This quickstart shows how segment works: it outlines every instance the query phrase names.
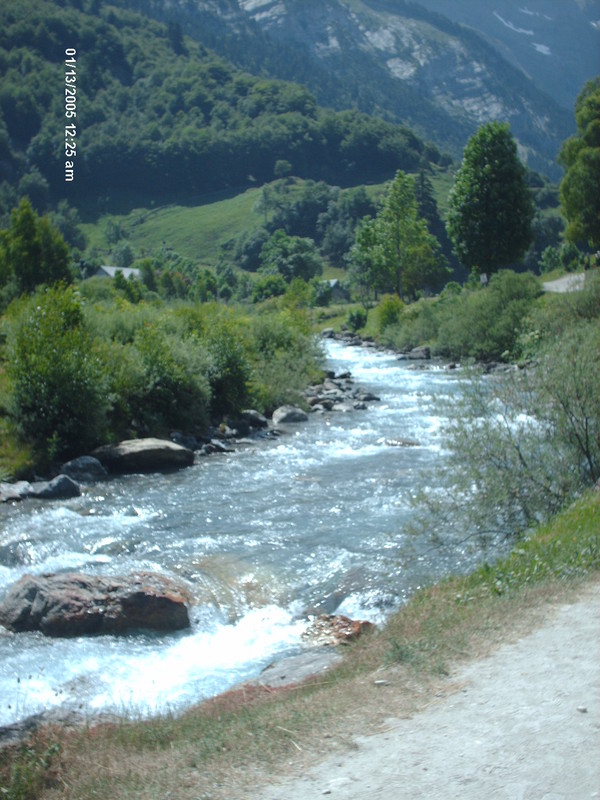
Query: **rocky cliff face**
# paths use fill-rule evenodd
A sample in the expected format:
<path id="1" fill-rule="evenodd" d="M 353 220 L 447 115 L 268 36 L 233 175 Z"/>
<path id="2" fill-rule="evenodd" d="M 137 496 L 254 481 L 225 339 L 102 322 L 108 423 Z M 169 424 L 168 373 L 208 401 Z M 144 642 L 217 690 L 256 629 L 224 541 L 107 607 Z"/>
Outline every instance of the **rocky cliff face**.
<path id="1" fill-rule="evenodd" d="M 459 157 L 468 138 L 481 124 L 491 120 L 509 121 L 523 159 L 532 167 L 557 178 L 560 173 L 555 159 L 562 141 L 574 132 L 573 101 L 586 79 L 594 76 L 600 48 L 600 0 L 532 0 L 521 8 L 511 0 L 498 0 L 492 5 L 475 0 L 421 0 L 417 3 L 398 0 L 171 0 L 161 13 L 181 20 L 186 31 L 247 70 L 302 83 L 315 93 L 319 102 L 337 109 L 352 107 L 413 126 L 423 137 Z"/>

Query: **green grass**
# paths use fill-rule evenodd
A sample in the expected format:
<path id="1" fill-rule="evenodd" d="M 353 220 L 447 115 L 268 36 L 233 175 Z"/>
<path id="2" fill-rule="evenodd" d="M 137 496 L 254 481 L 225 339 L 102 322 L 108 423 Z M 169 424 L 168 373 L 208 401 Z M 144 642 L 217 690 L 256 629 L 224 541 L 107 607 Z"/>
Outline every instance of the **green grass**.
<path id="1" fill-rule="evenodd" d="M 249 189 L 232 197 L 210 196 L 205 203 L 194 206 L 169 205 L 155 209 L 138 208 L 125 215 L 105 215 L 94 224 L 88 223 L 82 226 L 88 240 L 88 251 L 94 250 L 108 259 L 110 248 L 105 239 L 106 224 L 111 220 L 121 226 L 124 240 L 129 241 L 137 257 L 160 252 L 163 247 L 167 247 L 203 266 L 216 263 L 221 245 L 243 232 L 260 227 L 264 218 L 252 209 L 260 195 L 261 189 Z"/>

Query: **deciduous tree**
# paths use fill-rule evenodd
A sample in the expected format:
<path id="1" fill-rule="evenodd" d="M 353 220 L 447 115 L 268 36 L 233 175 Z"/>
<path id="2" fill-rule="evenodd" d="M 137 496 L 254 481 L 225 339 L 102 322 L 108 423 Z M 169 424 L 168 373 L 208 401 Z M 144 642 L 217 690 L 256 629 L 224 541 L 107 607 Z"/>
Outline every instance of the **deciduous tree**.
<path id="1" fill-rule="evenodd" d="M 600 246 L 600 77 L 586 83 L 576 102 L 575 111 L 578 133 L 564 143 L 558 161 L 567 170 L 560 187 L 560 195 L 563 212 L 567 220 L 566 237 L 572 242 L 585 242 L 596 249 Z"/>
<path id="2" fill-rule="evenodd" d="M 516 262 L 526 251 L 532 240 L 533 201 L 526 180 L 526 171 L 519 159 L 516 145 L 507 123 L 491 122 L 480 128 L 470 139 L 465 149 L 462 163 L 450 194 L 447 228 L 458 257 L 465 266 L 479 273 L 491 273 Z"/>

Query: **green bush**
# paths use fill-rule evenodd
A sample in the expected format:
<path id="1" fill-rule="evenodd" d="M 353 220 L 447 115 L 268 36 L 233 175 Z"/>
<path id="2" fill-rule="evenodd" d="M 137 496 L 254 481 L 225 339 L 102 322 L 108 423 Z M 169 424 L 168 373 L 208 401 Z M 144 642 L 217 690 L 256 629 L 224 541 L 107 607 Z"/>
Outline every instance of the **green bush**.
<path id="1" fill-rule="evenodd" d="M 323 356 L 316 339 L 310 332 L 308 320 L 301 310 L 287 309 L 279 313 L 256 317 L 251 320 L 249 332 L 250 336 L 252 371 L 249 386 L 252 404 L 264 413 L 271 414 L 278 406 L 288 403 L 302 403 L 302 391 L 308 383 L 315 381 L 320 377 L 320 368 Z"/>
<path id="2" fill-rule="evenodd" d="M 248 383 L 250 378 L 251 370 L 247 356 L 243 333 L 238 325 L 234 314 L 214 313 L 206 332 L 205 345 L 210 358 L 209 379 L 211 394 L 210 408 L 213 419 L 221 419 L 226 415 L 239 410 L 246 404 L 249 397 Z"/>
<path id="3" fill-rule="evenodd" d="M 381 338 L 383 345 L 402 351 L 410 349 L 422 344 L 435 342 L 437 336 L 439 324 L 439 310 L 440 304 L 430 300 L 422 299 L 405 308 L 400 321 L 386 328 Z"/>
<path id="4" fill-rule="evenodd" d="M 464 515 L 465 508 L 475 530 L 514 534 L 556 513 L 600 478 L 600 326 L 595 322 L 581 322 L 538 350 L 535 366 L 494 377 L 470 376 L 460 398 L 449 409 L 446 401 L 444 413 L 450 412 L 451 422 L 445 432 L 452 453 L 448 468 L 446 506 Z"/>
<path id="5" fill-rule="evenodd" d="M 367 320 L 367 313 L 363 308 L 358 308 L 349 312 L 347 319 L 347 324 L 354 333 L 360 329 L 365 327 Z"/>
<path id="6" fill-rule="evenodd" d="M 134 345 L 140 356 L 143 369 L 142 382 L 136 393 L 129 396 L 128 401 L 132 412 L 138 420 L 152 430 L 163 431 L 168 428 L 180 428 L 196 431 L 206 428 L 211 400 L 211 387 L 209 383 L 214 372 L 213 362 L 203 345 L 193 336 L 183 340 L 179 337 L 168 334 L 159 325 L 147 325 L 137 333 Z"/>
<path id="7" fill-rule="evenodd" d="M 396 294 L 392 295 L 387 294 L 383 297 L 376 310 L 377 326 L 380 333 L 384 332 L 386 328 L 399 322 L 404 308 L 404 303 Z"/>
<path id="8" fill-rule="evenodd" d="M 537 278 L 530 273 L 518 274 L 505 269 L 492 276 L 489 287 L 475 290 L 466 289 L 452 302 L 447 302 L 441 310 L 436 352 L 454 359 L 471 358 L 483 361 L 498 360 L 507 360 L 514 351 L 525 320 L 535 300 L 541 293 L 541 287 Z"/>
<path id="9" fill-rule="evenodd" d="M 85 322 L 81 300 L 73 288 L 60 285 L 37 293 L 30 299 L 23 299 L 13 304 L 7 313 L 8 327 L 8 373 L 11 382 L 9 404 L 12 415 L 25 436 L 34 443 L 42 459 L 46 461 L 69 456 L 98 444 L 106 430 L 107 384 L 102 362 Z"/>

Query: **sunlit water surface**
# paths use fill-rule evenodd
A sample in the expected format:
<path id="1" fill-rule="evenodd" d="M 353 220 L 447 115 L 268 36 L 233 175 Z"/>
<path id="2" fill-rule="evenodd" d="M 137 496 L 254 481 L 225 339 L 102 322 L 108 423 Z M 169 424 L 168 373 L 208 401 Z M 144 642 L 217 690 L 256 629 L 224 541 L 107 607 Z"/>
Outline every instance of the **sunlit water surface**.
<path id="1" fill-rule="evenodd" d="M 424 484 L 423 472 L 444 457 L 440 410 L 459 385 L 453 373 L 438 367 L 418 371 L 390 354 L 363 348 L 345 348 L 334 342 L 327 344 L 330 369 L 351 371 L 355 381 L 382 398 L 367 410 L 311 415 L 308 423 L 289 427 L 281 437 L 240 446 L 235 453 L 208 457 L 186 470 L 170 475 L 128 476 L 87 487 L 82 497 L 65 503 L 29 501 L 0 508 L 0 595 L 23 574 L 73 570 L 114 575 L 152 569 L 187 580 L 195 596 L 191 630 L 170 635 L 132 635 L 49 639 L 40 634 L 0 635 L 0 725 L 56 705 L 76 709 L 144 714 L 181 708 L 211 696 L 259 672 L 276 657 L 300 649 L 307 612 L 343 613 L 380 622 L 419 585 L 447 573 L 469 569 L 480 557 L 475 546 L 449 542 L 432 548 L 432 533 L 417 536 L 406 527 L 414 513 L 409 499 Z M 388 442 L 401 439 L 415 441 L 418 446 L 394 446 Z"/>

